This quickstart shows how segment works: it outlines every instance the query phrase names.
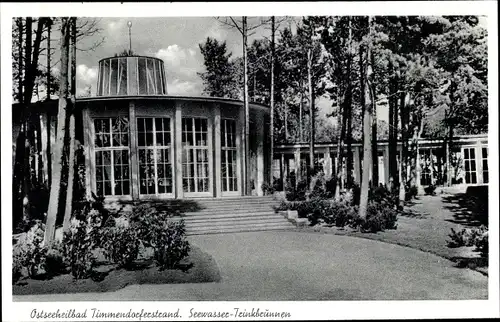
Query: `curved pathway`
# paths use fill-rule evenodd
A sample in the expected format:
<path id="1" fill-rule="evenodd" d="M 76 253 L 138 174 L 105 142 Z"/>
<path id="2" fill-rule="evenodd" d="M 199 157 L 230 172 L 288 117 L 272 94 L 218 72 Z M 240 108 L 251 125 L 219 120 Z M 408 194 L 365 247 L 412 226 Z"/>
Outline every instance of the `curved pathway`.
<path id="1" fill-rule="evenodd" d="M 221 283 L 152 285 L 132 285 L 115 292 L 33 296 L 15 296 L 14 300 L 26 301 L 131 300 L 260 300 L 421 300 L 487 299 L 487 278 L 476 271 L 453 268 L 453 263 L 441 257 L 405 247 L 359 238 L 323 234 L 292 232 L 256 232 L 219 235 L 191 236 L 190 241 L 213 256 L 220 268 L 222 279 Z"/>

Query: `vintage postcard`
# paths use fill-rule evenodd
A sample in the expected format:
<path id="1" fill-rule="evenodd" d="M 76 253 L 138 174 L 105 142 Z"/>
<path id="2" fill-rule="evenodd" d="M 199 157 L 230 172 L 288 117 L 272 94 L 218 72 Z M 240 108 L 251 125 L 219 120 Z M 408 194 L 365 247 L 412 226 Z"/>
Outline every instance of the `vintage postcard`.
<path id="1" fill-rule="evenodd" d="M 284 320 L 499 317 L 498 250 L 498 130 L 497 3 L 490 1 L 459 1 L 393 2 L 243 3 L 121 3 L 1 4 L 2 70 L 2 188 L 3 319 L 7 321 Z"/>

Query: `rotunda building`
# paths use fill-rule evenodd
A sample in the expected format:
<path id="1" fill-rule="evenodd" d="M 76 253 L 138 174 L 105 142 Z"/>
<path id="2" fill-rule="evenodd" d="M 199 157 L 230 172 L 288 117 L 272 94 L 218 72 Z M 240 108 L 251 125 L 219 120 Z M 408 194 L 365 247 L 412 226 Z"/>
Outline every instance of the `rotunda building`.
<path id="1" fill-rule="evenodd" d="M 128 200 L 236 196 L 255 194 L 262 195 L 262 184 L 268 180 L 270 164 L 268 156 L 269 142 L 269 108 L 263 104 L 249 103 L 249 147 L 245 150 L 245 111 L 243 102 L 238 100 L 210 97 L 174 96 L 167 94 L 166 75 L 163 60 L 142 56 L 106 57 L 100 61 L 96 97 L 77 99 L 77 106 L 81 113 L 81 134 L 85 152 L 87 193 L 105 196 L 107 199 Z"/>

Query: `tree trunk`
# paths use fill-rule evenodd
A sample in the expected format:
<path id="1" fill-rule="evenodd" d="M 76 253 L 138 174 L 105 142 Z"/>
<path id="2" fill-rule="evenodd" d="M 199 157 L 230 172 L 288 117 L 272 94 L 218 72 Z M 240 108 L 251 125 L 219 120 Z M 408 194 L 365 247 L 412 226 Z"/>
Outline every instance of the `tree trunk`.
<path id="1" fill-rule="evenodd" d="M 72 214 L 74 182 L 75 156 L 75 118 L 74 114 L 71 114 L 69 124 L 69 138 L 70 142 L 69 146 L 68 169 L 68 176 L 67 197 L 65 206 L 65 210 L 63 222 L 63 232 L 67 232 L 69 230 Z"/>
<path id="2" fill-rule="evenodd" d="M 33 43 L 33 48 L 31 45 L 32 35 L 31 37 L 32 22 L 31 18 L 27 17 L 27 35 L 26 39 L 27 43 L 26 49 L 25 65 L 26 71 L 24 95 L 25 95 L 24 101 L 27 105 L 30 103 L 32 98 L 38 64 L 41 42 L 43 29 L 45 22 L 44 18 L 39 18 L 37 24 L 37 29 L 35 35 L 35 39 Z"/>
<path id="3" fill-rule="evenodd" d="M 360 77 L 362 98 L 363 110 L 363 170 L 361 184 L 359 212 L 359 217 L 363 219 L 366 218 L 367 212 L 370 177 L 370 171 L 372 167 L 372 151 L 371 137 L 372 113 L 370 96 L 368 84 L 366 84 L 367 76 L 367 70 L 362 61 L 363 56 L 361 47 L 360 50 Z M 367 52 L 367 57 L 369 57 L 369 46 Z M 370 19 L 369 24 L 370 26 Z"/>
<path id="4" fill-rule="evenodd" d="M 398 186 L 399 182 L 399 177 L 397 159 L 397 149 L 398 115 L 397 100 L 396 96 L 397 90 L 397 82 L 394 77 L 390 79 L 389 98 L 389 162 L 389 177 L 392 184 L 390 188 L 392 192 Z"/>
<path id="5" fill-rule="evenodd" d="M 30 134 L 31 130 L 30 119 L 30 111 L 28 107 L 31 101 L 32 89 L 30 93 L 29 86 L 29 81 L 31 68 L 32 40 L 32 17 L 26 17 L 26 43 L 24 57 L 24 82 L 23 103 L 22 107 L 23 111 L 22 116 L 22 121 L 24 124 L 24 132 L 25 130 L 24 140 L 22 143 L 24 153 L 20 163 L 23 164 L 23 175 L 20 179 L 21 189 L 21 196 L 23 204 L 23 219 L 27 221 L 28 217 L 29 200 L 28 198 L 29 188 L 31 185 L 30 180 L 31 176 L 30 169 L 30 161 L 31 157 L 30 150 Z"/>
<path id="6" fill-rule="evenodd" d="M 454 111 L 454 97 L 455 85 L 453 81 L 455 75 L 452 73 L 452 82 L 450 85 L 450 95 L 449 93 L 450 101 L 450 107 L 448 111 L 445 115 L 445 120 L 447 120 L 448 126 L 448 137 L 449 138 L 445 139 L 446 143 L 446 163 L 447 181 L 447 185 L 450 186 L 453 184 L 452 180 L 454 176 L 452 178 L 452 173 L 451 169 L 452 167 L 451 163 L 452 145 L 454 133 L 453 122 L 452 118 Z"/>
<path id="7" fill-rule="evenodd" d="M 371 102 L 370 106 L 372 109 L 372 122 L 371 126 L 372 134 L 371 132 L 372 140 L 372 165 L 373 169 L 372 174 L 372 186 L 376 188 L 379 184 L 379 169 L 378 154 L 377 121 L 377 113 L 375 86 L 373 82 L 374 76 L 373 77 L 374 69 L 374 57 L 370 47 L 368 49 L 369 53 L 367 59 L 368 67 L 367 65 L 368 75 L 367 80 L 369 92 L 371 97 Z"/>
<path id="8" fill-rule="evenodd" d="M 72 213 L 74 180 L 75 158 L 75 116 L 74 116 L 76 104 L 76 34 L 77 36 L 76 27 L 76 19 L 74 16 L 71 20 L 71 84 L 70 88 L 71 102 L 69 126 L 69 146 L 68 169 L 68 181 L 66 202 L 63 223 L 63 231 L 66 232 L 69 228 Z"/>
<path id="9" fill-rule="evenodd" d="M 37 165 L 38 169 L 37 174 L 37 180 L 39 184 L 44 184 L 43 168 L 43 164 L 42 153 L 43 155 L 42 146 L 42 131 L 40 115 L 36 115 L 36 140 L 37 160 L 38 164 Z"/>
<path id="10" fill-rule="evenodd" d="M 18 23 L 19 33 L 18 37 L 19 44 L 18 71 L 18 100 L 21 105 L 23 102 L 23 22 L 22 18 L 18 18 Z"/>
<path id="11" fill-rule="evenodd" d="M 62 171 L 63 159 L 63 152 L 66 127 L 66 115 L 68 91 L 68 67 L 69 45 L 70 35 L 68 18 L 62 18 L 61 29 L 61 51 L 61 68 L 59 80 L 59 103 L 58 110 L 57 137 L 54 146 L 54 155 L 51 185 L 49 203 L 46 224 L 44 239 L 44 244 L 48 246 L 54 239 L 57 214 L 60 202 L 60 195 Z"/>
<path id="12" fill-rule="evenodd" d="M 47 89 L 46 100 L 50 100 L 51 79 L 51 30 L 52 20 L 51 18 L 47 18 Z"/>
<path id="13" fill-rule="evenodd" d="M 243 15 L 242 20 L 243 51 L 244 75 L 244 98 L 245 120 L 245 177 L 245 181 L 246 185 L 245 192 L 246 195 L 250 194 L 251 190 L 251 183 L 250 176 L 251 172 L 249 158 L 250 160 L 250 151 L 249 147 L 250 143 L 249 136 L 249 113 L 248 90 L 248 72 L 247 41 L 247 17 Z"/>
<path id="14" fill-rule="evenodd" d="M 341 128 L 338 139 L 337 146 L 337 154 L 336 181 L 335 198 L 338 198 L 340 195 L 340 191 L 342 187 L 344 181 L 343 170 L 344 146 L 344 140 L 346 129 L 346 107 L 344 106 L 345 100 L 345 96 L 339 104 L 339 110 L 338 112 L 340 120 L 339 121 Z M 337 95 L 339 101 L 341 95 Z"/>
<path id="15" fill-rule="evenodd" d="M 29 78 L 33 76 L 30 74 L 31 70 L 31 66 L 32 44 L 32 22 L 33 22 L 31 17 L 26 17 L 26 43 L 24 57 L 24 66 L 25 70 L 24 77 L 24 93 L 23 102 L 28 105 L 31 102 L 32 88 L 30 93 L 29 86 L 29 82 L 30 84 Z"/>
<path id="16" fill-rule="evenodd" d="M 302 89 L 303 87 L 302 82 L 301 80 L 300 90 L 301 90 L 300 94 L 299 113 L 299 139 L 301 143 L 304 142 L 303 133 L 304 132 L 303 125 L 303 93 Z"/>
<path id="17" fill-rule="evenodd" d="M 347 158 L 346 173 L 347 185 L 350 189 L 353 183 L 353 164 L 352 141 L 352 92 L 351 75 L 352 53 L 352 38 L 351 17 L 348 17 L 348 26 L 349 30 L 348 37 L 348 44 L 347 71 L 346 98 L 345 103 L 347 122 L 346 142 L 347 150 Z"/>
<path id="18" fill-rule="evenodd" d="M 408 113 L 405 101 L 407 93 L 400 93 L 400 103 L 401 125 L 401 142 L 400 165 L 401 171 L 399 188 L 399 197 L 400 205 L 404 205 L 406 192 L 407 178 L 408 141 Z"/>
<path id="19" fill-rule="evenodd" d="M 288 138 L 289 136 L 288 129 L 288 108 L 287 104 L 284 104 L 284 120 L 285 138 L 285 142 L 289 143 L 288 142 Z"/>
<path id="20" fill-rule="evenodd" d="M 309 171 L 308 180 L 314 172 L 314 156 L 315 122 L 315 114 L 314 97 L 312 81 L 312 50 L 310 47 L 307 53 L 307 62 L 308 84 L 309 93 L 310 125 L 310 136 L 309 159 L 310 157 L 309 164 Z"/>
<path id="21" fill-rule="evenodd" d="M 420 158 L 419 143 L 421 137 L 423 132 L 423 120 L 421 117 L 418 122 L 417 134 L 416 139 L 415 145 L 416 151 L 416 185 L 420 187 L 421 181 L 421 176 L 422 170 Z"/>
<path id="22" fill-rule="evenodd" d="M 452 180 L 453 178 L 453 174 L 451 162 L 452 145 L 453 139 L 453 134 L 454 130 L 452 125 L 450 124 L 448 128 L 448 137 L 445 139 L 446 143 L 446 170 L 447 186 L 451 186 L 453 182 Z"/>
<path id="23" fill-rule="evenodd" d="M 275 39 L 275 18 L 273 15 L 271 18 L 271 33 L 272 31 L 271 40 L 271 77 L 270 100 L 270 132 L 269 130 L 270 138 L 270 150 L 269 154 L 270 154 L 269 158 L 270 166 L 269 164 L 270 173 L 269 178 L 271 187 L 273 185 L 273 181 L 274 149 L 274 108 L 275 110 L 274 103 L 274 73 Z"/>

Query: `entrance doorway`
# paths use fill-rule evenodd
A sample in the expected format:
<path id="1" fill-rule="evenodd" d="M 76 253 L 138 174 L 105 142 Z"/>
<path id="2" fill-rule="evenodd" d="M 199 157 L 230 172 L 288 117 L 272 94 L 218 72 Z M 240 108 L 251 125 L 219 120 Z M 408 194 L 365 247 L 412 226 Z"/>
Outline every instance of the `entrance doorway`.
<path id="1" fill-rule="evenodd" d="M 222 191 L 224 195 L 237 194 L 238 192 L 238 176 L 237 157 L 236 134 L 236 121 L 229 119 L 222 119 L 221 126 L 221 166 L 220 166 L 222 185 Z"/>
<path id="2" fill-rule="evenodd" d="M 204 118 L 182 118 L 182 178 L 183 190 L 186 194 L 203 195 L 210 195 L 210 189 L 209 156 L 208 145 L 208 119 Z"/>

